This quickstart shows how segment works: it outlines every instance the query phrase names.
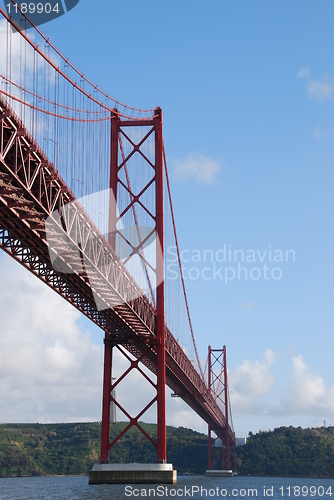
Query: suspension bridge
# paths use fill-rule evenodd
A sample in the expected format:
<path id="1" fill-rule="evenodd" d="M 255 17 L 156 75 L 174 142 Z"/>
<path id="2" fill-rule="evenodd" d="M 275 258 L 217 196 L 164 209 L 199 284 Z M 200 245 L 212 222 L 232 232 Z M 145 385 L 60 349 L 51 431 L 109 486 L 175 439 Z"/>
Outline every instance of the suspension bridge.
<path id="1" fill-rule="evenodd" d="M 229 397 L 226 362 L 226 349 L 209 349 L 206 364 L 202 369 L 196 346 L 183 276 L 172 203 L 163 136 L 163 114 L 160 108 L 145 110 L 127 106 L 102 91 L 74 67 L 38 29 L 29 25 L 29 30 L 16 30 L 13 20 L 0 8 L 5 28 L 6 57 L 0 64 L 0 247 L 101 328 L 104 333 L 104 368 L 100 462 L 95 471 L 99 481 L 105 481 L 112 448 L 132 426 L 137 427 L 157 450 L 157 470 L 164 470 L 171 481 L 176 479 L 167 462 L 166 449 L 166 385 L 208 424 L 208 469 L 212 468 L 211 431 L 222 440 L 221 464 L 223 469 L 235 468 L 235 441 Z M 132 370 L 137 370 L 155 390 L 155 396 L 135 417 L 115 399 L 115 389 Z M 120 434 L 110 443 L 110 406 L 113 401 L 129 422 Z M 154 440 L 140 425 L 140 419 L 155 403 L 157 410 L 157 436 Z M 119 378 L 113 379 L 113 349 L 117 349 L 127 360 L 129 366 Z M 175 248 L 176 261 L 173 274 L 169 275 L 164 248 Z M 21 26 L 30 21 L 22 13 Z"/>

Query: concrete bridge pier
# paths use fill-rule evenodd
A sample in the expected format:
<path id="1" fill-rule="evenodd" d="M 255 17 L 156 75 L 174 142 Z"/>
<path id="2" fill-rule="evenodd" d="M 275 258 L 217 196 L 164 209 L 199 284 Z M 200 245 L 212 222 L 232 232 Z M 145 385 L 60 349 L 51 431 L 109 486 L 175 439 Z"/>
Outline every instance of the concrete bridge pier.
<path id="1" fill-rule="evenodd" d="M 94 484 L 175 484 L 177 481 L 177 471 L 173 469 L 172 464 L 135 464 L 96 464 L 91 472 L 89 472 L 89 484 L 93 485 Z"/>

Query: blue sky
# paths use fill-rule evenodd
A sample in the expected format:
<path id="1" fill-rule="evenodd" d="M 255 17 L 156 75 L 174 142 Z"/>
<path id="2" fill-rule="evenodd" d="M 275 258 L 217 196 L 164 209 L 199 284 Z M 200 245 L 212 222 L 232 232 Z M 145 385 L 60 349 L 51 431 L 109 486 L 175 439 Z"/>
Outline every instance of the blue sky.
<path id="1" fill-rule="evenodd" d="M 237 263 L 209 262 L 211 279 L 193 279 L 187 274 L 190 266 L 202 271 L 206 263 L 184 263 L 191 314 L 200 356 L 205 359 L 208 341 L 215 349 L 227 345 L 230 386 L 235 427 L 238 435 L 283 425 L 317 425 L 334 423 L 333 320 L 333 265 L 334 69 L 333 2 L 288 1 L 270 2 L 174 0 L 170 1 L 125 0 L 121 2 L 80 0 L 78 6 L 61 18 L 43 26 L 42 30 L 65 56 L 102 89 L 126 104 L 144 108 L 161 105 L 164 115 L 164 137 L 180 246 L 182 250 L 217 251 L 225 248 L 256 251 L 256 262 L 246 264 L 248 279 L 231 279 L 227 283 L 211 274 L 214 264 L 225 273 L 226 266 L 237 271 Z M 281 269 L 281 279 L 250 279 L 252 267 L 262 268 L 264 264 Z M 267 260 L 270 250 L 293 250 L 296 259 L 273 264 Z M 91 343 L 102 346 L 102 335 L 87 322 L 76 318 L 83 331 L 90 331 Z M 182 425 L 172 414 L 189 415 L 183 406 L 170 408 L 170 422 Z M 73 418 L 65 413 L 62 417 L 50 411 L 45 419 Z M 27 405 L 27 415 L 16 414 L 17 421 L 34 417 Z M 11 265 L 2 255 L 0 262 L 4 269 Z M 86 418 L 100 418 L 100 406 L 93 414 Z M 203 430 L 202 424 L 194 420 L 193 426 Z M 257 252 L 262 256 L 268 250 L 262 264 Z"/>

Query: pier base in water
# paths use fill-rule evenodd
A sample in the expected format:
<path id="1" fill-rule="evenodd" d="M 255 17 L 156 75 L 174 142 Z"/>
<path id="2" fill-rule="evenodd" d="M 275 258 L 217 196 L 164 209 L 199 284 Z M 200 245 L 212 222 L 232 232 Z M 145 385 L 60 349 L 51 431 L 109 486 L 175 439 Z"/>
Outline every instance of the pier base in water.
<path id="1" fill-rule="evenodd" d="M 177 481 L 177 471 L 173 469 L 172 464 L 138 464 L 96 464 L 91 472 L 89 472 L 89 484 L 175 484 Z"/>
<path id="2" fill-rule="evenodd" d="M 205 476 L 210 477 L 231 477 L 234 475 L 232 470 L 208 470 L 205 472 Z"/>

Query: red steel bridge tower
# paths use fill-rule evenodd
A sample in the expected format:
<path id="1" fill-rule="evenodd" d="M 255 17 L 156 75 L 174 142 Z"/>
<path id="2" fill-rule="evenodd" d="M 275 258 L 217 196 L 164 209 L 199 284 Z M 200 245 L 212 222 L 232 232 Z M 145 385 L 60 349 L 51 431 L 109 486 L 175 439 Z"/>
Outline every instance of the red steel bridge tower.
<path id="1" fill-rule="evenodd" d="M 125 351 L 121 347 L 123 340 L 106 332 L 105 341 L 102 424 L 101 441 L 101 464 L 108 463 L 110 449 L 132 426 L 136 426 L 157 449 L 158 463 L 166 464 L 166 407 L 165 386 L 166 382 L 165 363 L 164 261 L 164 229 L 163 174 L 162 112 L 160 108 L 156 108 L 154 116 L 150 119 L 136 120 L 121 120 L 116 108 L 113 113 L 111 128 L 111 148 L 110 187 L 117 203 L 119 186 L 123 187 L 128 193 L 128 204 L 124 208 L 121 215 L 125 216 L 126 212 L 132 210 L 135 220 L 139 243 L 136 248 L 131 244 L 131 254 L 140 255 L 146 265 L 144 250 L 144 244 L 155 232 L 156 256 L 156 288 L 155 329 L 156 335 L 154 339 L 138 335 L 134 343 L 134 348 L 140 345 L 142 352 L 136 360 L 131 360 Z M 132 369 L 136 369 L 155 387 L 157 395 L 150 402 L 136 417 L 132 417 L 112 396 L 112 392 Z M 149 168 L 153 170 L 153 175 L 140 188 L 139 195 L 133 192 L 129 180 L 127 164 L 131 158 L 136 152 L 140 154 Z M 117 405 L 120 409 L 129 419 L 129 425 L 110 443 L 110 408 L 111 402 Z M 138 421 L 141 416 L 157 401 L 157 443 L 152 439 L 140 425 Z M 130 363 L 130 367 L 116 380 L 112 382 L 112 367 L 113 349 L 116 345 Z M 149 353 L 151 347 L 155 350 L 157 363 L 156 372 L 157 381 L 155 385 L 139 366 L 139 362 L 142 362 Z M 135 207 L 135 203 L 139 203 L 146 211 L 152 221 L 151 232 L 142 241 Z M 109 235 L 109 242 L 116 252 L 116 238 L 121 234 L 117 229 L 117 216 L 115 210 L 111 217 L 112 222 Z M 129 127 L 149 128 L 137 145 L 133 142 L 126 132 Z M 143 196 L 151 186 L 155 188 L 155 210 L 145 206 L 141 200 Z M 155 148 L 154 163 L 142 153 L 145 143 L 153 134 Z M 127 155 L 124 154 L 123 142 L 125 139 L 131 146 Z M 123 170 L 125 174 L 126 184 L 122 180 Z"/>
<path id="2" fill-rule="evenodd" d="M 217 403 L 224 409 L 225 419 L 225 428 L 216 433 L 222 444 L 220 453 L 216 453 L 212 461 L 212 445 L 211 426 L 208 424 L 208 474 L 212 469 L 212 465 L 221 460 L 222 470 L 231 471 L 231 449 L 233 448 L 234 454 L 233 458 L 234 466 L 234 471 L 236 471 L 236 447 L 234 434 L 230 433 L 230 424 L 231 414 L 227 372 L 226 353 L 226 346 L 221 349 L 213 349 L 209 345 L 208 352 L 208 385 Z"/>

